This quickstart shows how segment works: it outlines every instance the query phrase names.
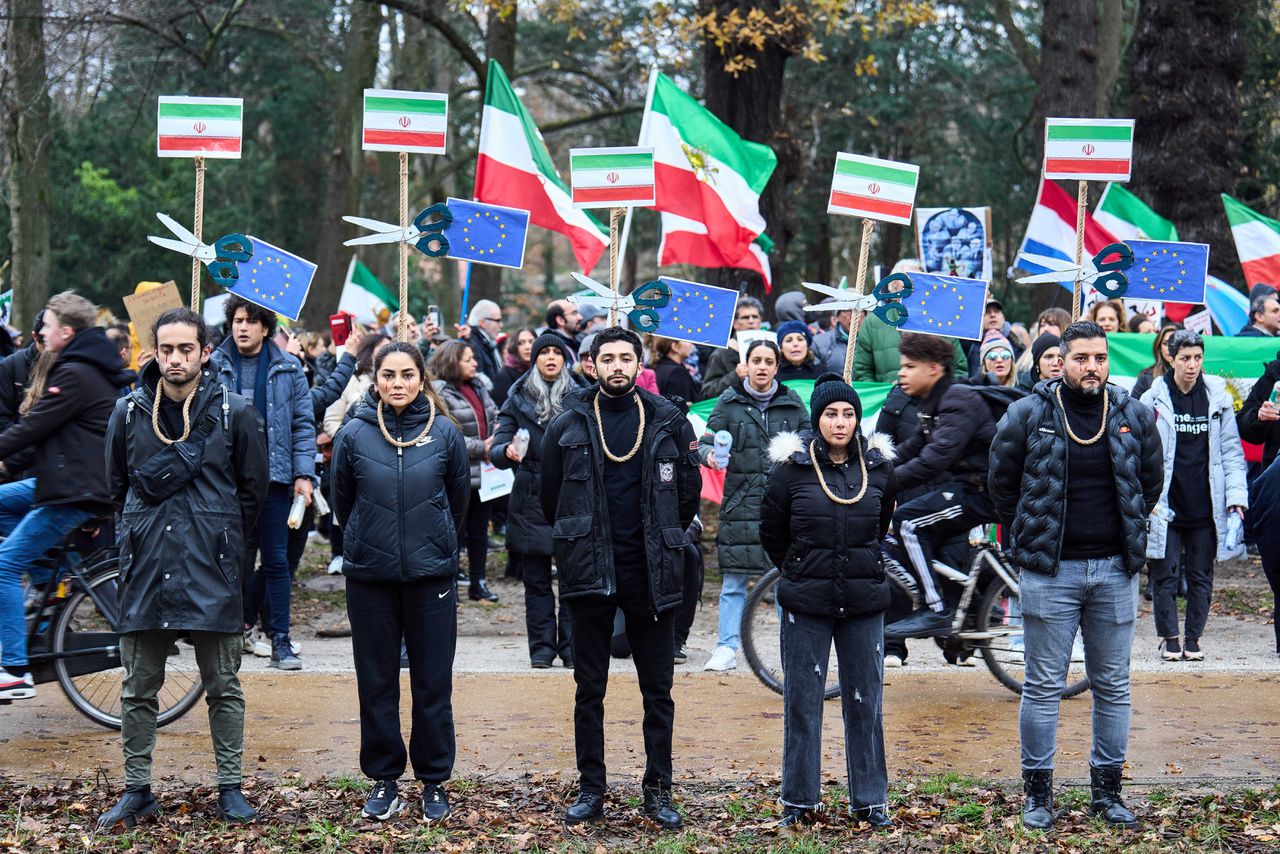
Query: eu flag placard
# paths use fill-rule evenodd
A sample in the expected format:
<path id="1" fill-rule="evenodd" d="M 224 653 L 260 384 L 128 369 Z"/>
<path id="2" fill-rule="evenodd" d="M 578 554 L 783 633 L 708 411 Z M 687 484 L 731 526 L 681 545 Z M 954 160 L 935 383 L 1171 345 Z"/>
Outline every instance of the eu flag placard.
<path id="1" fill-rule="evenodd" d="M 522 266 L 530 215 L 528 211 L 450 197 L 446 202 L 454 220 L 442 233 L 450 244 L 446 256 L 457 260 L 520 269 Z"/>
<path id="2" fill-rule="evenodd" d="M 316 265 L 251 235 L 252 257 L 247 261 L 237 262 L 238 278 L 227 290 L 249 301 L 296 321 L 305 303 L 315 271 Z"/>
<path id="3" fill-rule="evenodd" d="M 1209 246 L 1205 244 L 1161 241 L 1129 240 L 1127 244 L 1132 250 L 1134 256 L 1133 265 L 1125 272 L 1129 282 L 1126 299 L 1200 304 L 1205 303 Z"/>
<path id="4" fill-rule="evenodd" d="M 728 346 L 739 293 L 734 290 L 660 276 L 659 281 L 670 289 L 671 295 L 666 305 L 656 308 L 659 323 L 653 333 L 664 337 L 723 348 Z"/>
<path id="5" fill-rule="evenodd" d="M 987 284 L 984 280 L 912 272 L 907 274 L 912 286 L 912 293 L 900 301 L 907 312 L 907 317 L 899 329 L 903 332 L 912 332 L 976 340 L 981 340 Z"/>

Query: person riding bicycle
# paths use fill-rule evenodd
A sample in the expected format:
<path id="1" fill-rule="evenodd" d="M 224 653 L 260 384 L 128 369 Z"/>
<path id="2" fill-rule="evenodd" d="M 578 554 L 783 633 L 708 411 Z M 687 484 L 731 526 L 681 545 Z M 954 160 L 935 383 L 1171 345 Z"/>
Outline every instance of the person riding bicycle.
<path id="1" fill-rule="evenodd" d="M 885 628 L 886 638 L 935 637 L 949 635 L 958 597 L 955 585 L 936 577 L 931 569 L 934 557 L 947 541 L 977 525 L 997 520 L 986 486 L 988 448 L 995 433 L 995 423 L 985 399 L 974 387 L 954 381 L 952 374 L 953 347 L 945 338 L 917 333 L 903 334 L 900 343 L 899 385 L 910 396 L 919 400 L 919 431 L 899 448 L 895 474 L 899 490 L 909 490 L 924 484 L 941 484 L 926 494 L 897 506 L 892 523 L 897 542 L 919 582 L 926 603 L 921 609 Z"/>
<path id="2" fill-rule="evenodd" d="M 99 832 L 121 825 L 128 827 L 159 810 L 150 788 L 157 715 L 156 696 L 164 684 L 166 660 L 180 635 L 190 639 L 207 699 L 209 723 L 217 765 L 218 811 L 224 819 L 246 822 L 258 815 L 241 794 L 244 700 L 237 674 L 243 649 L 240 567 L 246 532 L 252 529 L 268 491 L 268 458 L 263 422 L 250 400 L 230 392 L 207 366 L 210 355 L 207 327 L 199 313 L 183 308 L 163 312 L 152 326 L 157 356 L 145 366 L 137 389 L 116 404 L 108 427 L 106 465 L 112 502 L 122 515 L 119 543 L 120 652 L 124 673 L 121 697 L 121 722 L 126 788 L 119 802 L 98 820 Z"/>
<path id="3" fill-rule="evenodd" d="M 34 476 L 0 486 L 0 534 L 8 535 L 0 547 L 0 700 L 31 699 L 37 694 L 29 671 L 23 576 L 31 572 L 35 562 L 83 523 L 110 512 L 111 503 L 102 463 L 108 419 L 119 388 L 133 382 L 134 372 L 125 369 L 103 329 L 94 325 L 96 306 L 70 291 L 51 297 L 44 313 L 42 335 L 48 352 L 57 355 L 46 375 L 32 375 L 25 412 L 17 423 L 0 433 L 0 470 L 24 470 Z"/>

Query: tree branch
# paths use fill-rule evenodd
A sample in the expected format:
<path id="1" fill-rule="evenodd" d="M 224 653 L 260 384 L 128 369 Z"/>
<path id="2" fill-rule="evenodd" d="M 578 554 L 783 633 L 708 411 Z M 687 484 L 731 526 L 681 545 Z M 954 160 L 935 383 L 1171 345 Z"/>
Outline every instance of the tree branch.
<path id="1" fill-rule="evenodd" d="M 216 24 L 209 30 L 209 34 L 197 57 L 201 64 L 207 66 L 211 59 L 220 38 L 229 26 L 234 16 L 243 9 L 246 4 L 247 0 L 235 0 Z"/>
<path id="2" fill-rule="evenodd" d="M 644 108 L 643 104 L 638 105 L 628 105 L 610 109 L 582 116 L 551 122 L 541 126 L 540 130 L 544 135 L 597 121 L 641 112 Z"/>
<path id="3" fill-rule="evenodd" d="M 487 66 L 484 60 L 461 33 L 435 11 L 410 0 L 364 0 L 414 16 L 437 31 L 458 54 L 465 64 L 476 73 L 481 88 L 485 85 L 487 75 Z"/>
<path id="4" fill-rule="evenodd" d="M 1009 0 L 996 0 L 994 10 L 997 21 L 1005 30 L 1014 53 L 1033 79 L 1038 79 L 1040 63 L 1038 53 L 1028 40 L 1024 32 L 1019 28 L 1014 20 Z"/>

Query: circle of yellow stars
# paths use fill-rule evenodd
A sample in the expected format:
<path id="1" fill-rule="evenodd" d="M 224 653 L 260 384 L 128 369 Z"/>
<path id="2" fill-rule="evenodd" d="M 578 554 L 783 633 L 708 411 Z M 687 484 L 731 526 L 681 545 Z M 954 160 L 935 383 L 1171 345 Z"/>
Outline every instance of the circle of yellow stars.
<path id="1" fill-rule="evenodd" d="M 1161 294 L 1172 293 L 1184 283 L 1183 276 L 1185 265 L 1185 259 L 1178 259 L 1178 266 L 1176 272 L 1176 285 L 1166 285 L 1158 283 L 1151 283 L 1147 275 L 1148 267 L 1143 265 L 1140 269 L 1143 275 L 1142 281 L 1152 293 L 1157 293 Z M 1141 261 L 1141 265 L 1153 264 L 1158 255 L 1167 255 L 1174 259 L 1178 258 L 1178 253 L 1167 248 L 1162 248 L 1157 251 L 1153 250 L 1151 255 Z"/>
<path id="2" fill-rule="evenodd" d="M 926 324 L 942 330 L 953 326 L 955 321 L 959 321 L 965 308 L 964 303 L 964 296 L 956 285 L 942 282 L 927 287 L 920 298 L 921 316 Z M 936 293 L 950 291 L 956 295 L 956 311 L 951 319 L 943 320 L 936 317 L 930 317 L 926 306 L 929 298 Z"/>
<path id="3" fill-rule="evenodd" d="M 495 212 L 483 211 L 469 214 L 462 228 L 463 242 L 467 249 L 479 255 L 494 255 L 496 249 L 500 249 L 503 245 L 502 241 L 507 239 L 506 225 Z M 494 246 L 487 249 L 479 245 L 469 236 L 470 226 L 484 218 L 492 220 L 499 230 L 498 238 Z"/>
<path id="4" fill-rule="evenodd" d="M 699 290 L 695 289 L 676 298 L 672 314 L 672 321 L 679 331 L 690 334 L 700 334 L 710 329 L 716 316 L 714 310 L 709 310 L 706 319 L 699 327 L 686 326 L 680 321 L 679 314 L 681 305 L 687 300 L 695 305 L 699 298 L 706 304 L 713 305 L 710 297 L 704 294 Z"/>
<path id="5" fill-rule="evenodd" d="M 250 270 L 250 283 L 255 293 L 267 300 L 274 301 L 285 296 L 291 284 L 292 275 L 289 271 L 289 264 L 280 256 L 273 256 L 269 254 L 262 256 L 254 256 L 253 265 Z M 266 264 L 277 264 L 284 272 L 284 276 L 280 290 L 272 292 L 265 292 L 257 286 L 257 276 Z"/>

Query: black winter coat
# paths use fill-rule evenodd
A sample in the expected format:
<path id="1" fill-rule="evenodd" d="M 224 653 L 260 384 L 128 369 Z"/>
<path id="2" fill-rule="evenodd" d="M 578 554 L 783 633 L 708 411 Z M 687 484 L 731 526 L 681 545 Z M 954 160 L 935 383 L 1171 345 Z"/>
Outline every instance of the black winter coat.
<path id="1" fill-rule="evenodd" d="M 866 461 L 868 486 L 860 502 L 849 506 L 831 501 L 819 484 L 809 449 L 812 432 L 778 434 L 769 445 L 773 464 L 760 513 L 760 538 L 773 563 L 782 570 L 777 599 L 785 610 L 815 616 L 845 617 L 883 613 L 889 606 L 890 592 L 881 561 L 880 542 L 889 528 L 895 504 L 894 451 L 887 435 L 876 433 L 868 440 L 860 436 Z M 815 448 L 827 487 L 840 498 L 853 498 L 861 487 L 859 465 L 856 457 L 841 465 L 832 464 L 820 439 Z"/>
<path id="2" fill-rule="evenodd" d="M 123 366 L 117 349 L 107 338 L 102 327 L 91 327 L 77 333 L 62 351 L 49 375 L 43 396 L 20 421 L 0 434 L 0 460 L 12 461 L 14 469 L 30 467 L 26 474 L 36 477 L 35 506 L 73 504 L 106 513 L 112 504 L 104 466 L 107 425 L 119 396 L 118 389 L 130 385 L 137 376 Z"/>
<path id="3" fill-rule="evenodd" d="M 1240 435 L 1244 441 L 1263 445 L 1263 467 L 1264 471 L 1280 454 L 1280 422 L 1263 422 L 1258 417 L 1259 408 L 1269 399 L 1276 383 L 1280 380 L 1280 352 L 1276 360 L 1266 364 L 1263 375 L 1257 380 L 1236 417 Z"/>
<path id="4" fill-rule="evenodd" d="M 251 401 L 225 390 L 212 370 L 204 370 L 190 414 L 194 433 L 203 422 L 214 427 L 204 442 L 203 463 L 196 478 L 158 506 L 145 503 L 130 487 L 129 472 L 147 462 L 165 447 L 153 430 L 151 415 L 160 373 L 157 361 L 148 362 L 136 390 L 115 404 L 109 426 L 106 463 L 112 500 L 123 521 L 118 533 L 120 578 L 121 631 L 186 630 L 239 634 L 243 629 L 242 587 L 239 573 L 246 532 L 255 524 L 269 485 L 267 449 L 263 421 Z"/>
<path id="5" fill-rule="evenodd" d="M 919 402 L 917 417 L 921 430 L 897 449 L 897 456 L 907 462 L 896 466 L 897 487 L 905 491 L 927 484 L 949 481 L 966 483 L 978 489 L 986 489 L 988 451 L 996 429 L 989 407 L 979 391 L 968 385 L 945 377 L 938 381 L 928 396 Z"/>
<path id="6" fill-rule="evenodd" d="M 670 359 L 662 359 L 653 365 L 656 383 L 660 394 L 666 398 L 679 397 L 691 403 L 699 400 L 701 393 L 701 385 L 693 377 L 684 364 Z"/>
<path id="7" fill-rule="evenodd" d="M 605 460 L 592 404 L 599 387 L 591 387 L 566 396 L 564 411 L 549 423 L 543 440 L 540 497 L 545 518 L 553 521 L 553 551 L 559 574 L 559 593 L 566 598 L 615 595 L 617 588 L 603 474 Z M 687 541 L 686 531 L 697 513 L 701 488 L 697 443 L 691 426 L 681 411 L 665 399 L 637 387 L 647 417 L 641 448 L 644 462 L 642 505 L 635 509 L 642 515 L 652 607 L 656 613 L 678 607 L 683 602 L 684 548 Z"/>
<path id="8" fill-rule="evenodd" d="M 440 380 L 435 381 L 434 388 L 449 409 L 454 422 L 460 427 L 470 462 L 470 483 L 472 489 L 479 489 L 481 464 L 488 454 L 484 440 L 495 432 L 498 413 L 498 408 L 477 374 L 477 378 L 468 384 L 480 400 L 485 413 L 486 430 L 482 436 L 475 410 L 463 395 L 457 385 Z"/>
<path id="9" fill-rule="evenodd" d="M 506 364 L 498 370 L 493 382 L 492 398 L 500 409 L 505 403 L 515 382 L 527 372 L 528 367 L 521 367 Z"/>
<path id="10" fill-rule="evenodd" d="M 343 530 L 343 575 L 364 582 L 402 582 L 457 575 L 459 534 L 470 494 L 470 476 L 467 452 L 462 434 L 443 412 L 438 412 L 426 443 L 401 450 L 386 441 L 378 424 L 376 389 L 370 389 L 369 395 L 358 404 L 336 438 L 331 471 L 334 517 Z M 427 398 L 422 394 L 398 416 L 391 407 L 384 407 L 383 414 L 388 433 L 402 442 L 419 437 L 430 418 Z"/>
<path id="11" fill-rule="evenodd" d="M 989 486 L 991 498 L 1002 522 L 1009 527 L 1010 557 L 1020 569 L 1056 576 L 1060 559 L 1066 503 L 1067 438 L 1063 411 L 1054 398 L 1061 377 L 1039 383 L 1031 395 L 1015 402 L 1001 419 L 990 452 Z M 1148 516 L 1160 499 L 1164 482 L 1162 447 L 1152 411 L 1122 388 L 1108 384 L 1110 400 L 1107 434 L 1125 545 L 1122 562 L 1130 573 L 1137 573 L 1145 565 Z"/>
<path id="12" fill-rule="evenodd" d="M 0 363 L 0 431 L 7 429 L 19 420 L 19 409 L 25 395 L 30 371 L 38 355 L 34 341 L 22 349 L 4 358 Z"/>

